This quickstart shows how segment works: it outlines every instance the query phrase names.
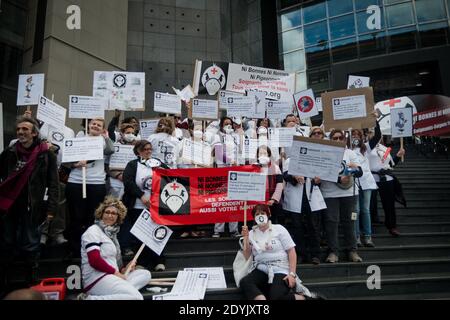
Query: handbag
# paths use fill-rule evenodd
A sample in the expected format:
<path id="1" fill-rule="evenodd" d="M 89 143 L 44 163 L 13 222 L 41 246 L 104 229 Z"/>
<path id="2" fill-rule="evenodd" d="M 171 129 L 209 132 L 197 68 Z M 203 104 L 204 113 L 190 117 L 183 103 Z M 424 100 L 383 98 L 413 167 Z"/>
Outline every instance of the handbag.
<path id="1" fill-rule="evenodd" d="M 247 260 L 244 255 L 242 250 L 239 250 L 237 253 L 233 263 L 233 272 L 236 285 L 239 289 L 240 282 L 243 278 L 249 274 L 253 263 L 253 255 L 250 256 Z M 240 241 L 240 243 L 242 249 L 242 244 Z"/>

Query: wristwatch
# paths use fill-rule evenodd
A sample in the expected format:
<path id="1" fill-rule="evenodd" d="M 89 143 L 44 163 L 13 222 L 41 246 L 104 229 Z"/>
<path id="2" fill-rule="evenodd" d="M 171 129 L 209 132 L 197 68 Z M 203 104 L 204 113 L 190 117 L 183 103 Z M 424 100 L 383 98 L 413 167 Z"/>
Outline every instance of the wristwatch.
<path id="1" fill-rule="evenodd" d="M 289 272 L 289 275 L 293 277 L 295 280 L 297 277 L 296 273 L 292 272 Z"/>

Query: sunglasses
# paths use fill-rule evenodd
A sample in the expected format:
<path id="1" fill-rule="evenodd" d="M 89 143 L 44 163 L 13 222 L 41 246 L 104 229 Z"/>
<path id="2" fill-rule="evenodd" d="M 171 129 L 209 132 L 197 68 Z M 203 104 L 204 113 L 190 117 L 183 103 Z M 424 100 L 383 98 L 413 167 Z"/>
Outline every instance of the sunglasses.
<path id="1" fill-rule="evenodd" d="M 344 136 L 341 136 L 337 137 L 333 137 L 332 140 L 335 141 L 344 141 L 345 139 L 345 137 Z"/>

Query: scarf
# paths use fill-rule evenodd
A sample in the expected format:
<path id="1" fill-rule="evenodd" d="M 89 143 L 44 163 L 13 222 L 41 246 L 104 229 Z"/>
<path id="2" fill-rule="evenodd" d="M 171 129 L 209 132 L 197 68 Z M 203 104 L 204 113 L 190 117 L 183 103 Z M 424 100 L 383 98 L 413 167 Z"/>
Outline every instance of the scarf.
<path id="1" fill-rule="evenodd" d="M 35 168 L 38 156 L 43 153 L 49 150 L 47 143 L 36 142 L 28 149 L 24 148 L 20 142 L 15 143 L 17 158 L 16 166 L 21 161 L 25 161 L 25 164 L 21 167 L 16 168 L 7 178 L 7 179 L 0 184 L 0 211 L 7 213 L 15 202 L 27 184 L 31 175 Z"/>
<path id="2" fill-rule="evenodd" d="M 117 238 L 117 234 L 118 234 L 120 230 L 120 226 L 116 224 L 112 226 L 109 226 L 105 224 L 102 220 L 96 220 L 95 223 L 106 235 L 107 237 L 111 239 L 114 244 L 116 248 L 116 259 L 119 270 L 122 268 L 123 264 L 120 246 Z"/>

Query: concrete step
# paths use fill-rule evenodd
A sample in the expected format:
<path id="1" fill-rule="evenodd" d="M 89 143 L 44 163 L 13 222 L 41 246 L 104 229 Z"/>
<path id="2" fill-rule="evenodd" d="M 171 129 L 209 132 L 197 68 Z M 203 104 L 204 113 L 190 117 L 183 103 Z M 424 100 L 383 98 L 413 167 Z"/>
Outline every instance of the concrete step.
<path id="1" fill-rule="evenodd" d="M 426 223 L 423 222 L 419 223 L 398 223 L 398 229 L 403 233 L 418 233 L 423 232 L 427 233 L 440 232 L 450 232 L 450 222 L 446 223 L 442 222 L 430 222 Z M 387 228 L 383 225 L 373 225 L 372 228 L 374 234 L 388 234 Z"/>

